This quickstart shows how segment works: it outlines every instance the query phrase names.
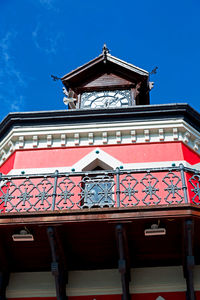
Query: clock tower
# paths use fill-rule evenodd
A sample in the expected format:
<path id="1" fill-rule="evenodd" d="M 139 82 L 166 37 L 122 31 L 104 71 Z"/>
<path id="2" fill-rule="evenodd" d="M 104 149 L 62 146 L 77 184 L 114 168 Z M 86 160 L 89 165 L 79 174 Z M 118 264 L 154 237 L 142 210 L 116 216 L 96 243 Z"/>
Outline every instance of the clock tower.
<path id="1" fill-rule="evenodd" d="M 61 79 L 65 87 L 63 92 L 68 96 L 64 98 L 65 104 L 69 104 L 69 108 L 76 109 L 92 109 L 125 107 L 137 105 L 144 105 L 149 104 L 149 93 L 150 89 L 149 78 L 149 72 L 135 66 L 115 57 L 110 54 L 108 48 L 104 45 L 102 53 L 96 58 L 92 60 L 80 67 L 63 76 Z"/>

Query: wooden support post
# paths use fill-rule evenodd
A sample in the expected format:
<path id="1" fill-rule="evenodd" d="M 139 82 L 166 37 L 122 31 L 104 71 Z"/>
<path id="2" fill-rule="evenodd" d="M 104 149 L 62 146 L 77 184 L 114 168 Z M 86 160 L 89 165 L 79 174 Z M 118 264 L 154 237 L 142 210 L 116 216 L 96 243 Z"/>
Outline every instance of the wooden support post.
<path id="1" fill-rule="evenodd" d="M 60 300 L 67 300 L 66 291 L 67 276 L 66 271 L 64 267 L 65 264 L 62 258 L 62 253 L 64 252 L 60 249 L 61 245 L 61 244 L 56 233 L 54 228 L 52 227 L 47 227 L 47 232 L 51 249 L 52 260 L 51 267 L 52 274 L 54 275 L 55 279 L 56 291 L 57 299 Z"/>
<path id="2" fill-rule="evenodd" d="M 6 288 L 8 284 L 9 280 L 9 273 L 5 271 L 6 272 L 0 272 L 0 300 L 4 300 L 8 299 L 6 297 Z"/>
<path id="3" fill-rule="evenodd" d="M 122 224 L 117 224 L 115 230 L 116 228 L 116 234 L 118 249 L 118 253 L 119 257 L 118 264 L 119 272 L 121 273 L 122 291 L 123 291 L 122 300 L 130 300 L 129 286 L 130 278 L 130 267 L 128 251 L 128 246 L 125 229 L 124 228 Z"/>
<path id="4" fill-rule="evenodd" d="M 3 241 L 1 237 L 0 246 L 0 300 L 6 300 L 6 289 L 9 282 L 10 272 L 10 268 L 9 264 L 8 255 L 6 247 L 4 240 Z"/>
<path id="5" fill-rule="evenodd" d="M 194 228 L 194 225 L 192 220 L 186 220 L 184 224 L 184 263 L 183 268 L 184 272 L 184 276 L 186 280 L 187 289 L 186 294 L 186 299 L 189 300 L 194 300 L 196 299 L 195 295 L 193 279 L 193 269 L 195 264 L 194 260 L 193 251 Z"/>

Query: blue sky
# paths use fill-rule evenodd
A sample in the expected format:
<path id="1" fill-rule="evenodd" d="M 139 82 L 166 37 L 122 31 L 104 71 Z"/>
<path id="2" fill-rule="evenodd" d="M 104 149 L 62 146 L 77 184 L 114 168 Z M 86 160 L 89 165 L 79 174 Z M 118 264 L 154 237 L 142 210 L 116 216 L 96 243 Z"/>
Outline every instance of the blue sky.
<path id="1" fill-rule="evenodd" d="M 62 86 L 61 82 L 53 82 L 50 75 L 54 74 L 60 77 L 97 56 L 101 53 L 103 44 L 106 43 L 112 54 L 126 61 L 134 64 L 149 71 L 158 65 L 158 71 L 156 75 L 152 75 L 151 80 L 156 82 L 154 88 L 151 92 L 151 104 L 162 104 L 167 103 L 186 102 L 196 109 L 200 111 L 199 87 L 200 55 L 200 4 L 198 0 L 183 1 L 143 0 L 133 1 L 103 0 L 99 1 L 83 0 L 0 0 L 0 101 L 1 105 L 0 116 L 1 121 L 9 112 L 20 111 L 58 110 L 65 109 L 63 102 Z"/>

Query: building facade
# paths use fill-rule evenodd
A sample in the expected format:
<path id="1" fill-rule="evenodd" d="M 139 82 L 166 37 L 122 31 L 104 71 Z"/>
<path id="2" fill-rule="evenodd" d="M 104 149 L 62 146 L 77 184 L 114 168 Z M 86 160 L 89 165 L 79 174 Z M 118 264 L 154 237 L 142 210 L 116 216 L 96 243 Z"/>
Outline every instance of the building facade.
<path id="1" fill-rule="evenodd" d="M 199 257 L 200 241 L 199 232 L 200 158 L 200 115 L 187 104 L 149 105 L 149 95 L 152 84 L 149 80 L 149 72 L 112 56 L 104 46 L 103 53 L 91 61 L 62 77 L 65 95 L 64 102 L 68 105 L 68 109 L 64 111 L 31 112 L 10 114 L 1 122 L 0 159 L 1 184 L 0 189 L 0 266 L 0 299 L 88 299 L 137 299 L 157 300 L 168 299 L 200 299 L 200 261 Z"/>

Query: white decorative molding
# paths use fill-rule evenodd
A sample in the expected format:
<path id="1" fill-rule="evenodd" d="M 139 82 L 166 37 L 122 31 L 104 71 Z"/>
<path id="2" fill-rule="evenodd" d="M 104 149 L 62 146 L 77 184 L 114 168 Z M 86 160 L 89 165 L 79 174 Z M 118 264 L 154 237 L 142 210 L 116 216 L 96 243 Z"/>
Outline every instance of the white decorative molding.
<path id="1" fill-rule="evenodd" d="M 80 142 L 80 138 L 79 133 L 75 133 L 74 136 L 74 145 L 79 145 Z"/>
<path id="2" fill-rule="evenodd" d="M 117 131 L 116 134 L 116 141 L 117 143 L 121 143 L 121 131 Z"/>
<path id="3" fill-rule="evenodd" d="M 35 135 L 33 137 L 33 148 L 39 147 L 38 146 L 38 137 L 39 136 Z"/>
<path id="4" fill-rule="evenodd" d="M 194 145 L 193 149 L 196 151 L 200 150 L 199 149 L 200 141 L 199 139 L 197 139 L 194 141 Z"/>
<path id="5" fill-rule="evenodd" d="M 28 127 L 14 127 L 9 132 L 0 142 L 0 151 L 4 150 L 3 154 L 0 158 L 0 164 L 2 164 L 15 150 L 39 148 L 57 148 L 61 147 L 92 146 L 110 145 L 121 144 L 155 142 L 167 142 L 180 141 L 186 144 L 190 148 L 196 151 L 196 153 L 200 154 L 200 149 L 199 145 L 200 137 L 200 132 L 199 132 L 184 120 L 162 120 L 158 121 L 143 121 L 111 123 L 91 124 L 79 124 L 67 126 L 44 126 Z M 12 140 L 12 147 L 10 143 Z"/>
<path id="6" fill-rule="evenodd" d="M 189 140 L 191 136 L 189 132 L 187 131 L 184 135 L 183 141 L 185 142 L 183 143 L 189 143 Z"/>
<path id="7" fill-rule="evenodd" d="M 92 145 L 94 142 L 94 137 L 93 133 L 88 133 L 88 141 L 89 145 Z"/>
<path id="8" fill-rule="evenodd" d="M 66 135 L 65 134 L 61 134 L 61 146 L 66 146 Z"/>
<path id="9" fill-rule="evenodd" d="M 19 148 L 24 148 L 24 136 L 20 136 L 19 139 Z"/>
<path id="10" fill-rule="evenodd" d="M 9 151 L 8 149 L 8 154 L 12 154 L 10 153 L 14 152 L 14 144 L 11 139 L 8 143 Z"/>
<path id="11" fill-rule="evenodd" d="M 52 145 L 52 141 L 53 143 L 52 139 L 52 135 L 47 135 L 47 147 L 51 147 Z"/>
<path id="12" fill-rule="evenodd" d="M 103 132 L 102 135 L 102 140 L 103 144 L 107 144 L 108 142 L 108 136 L 107 132 Z"/>
<path id="13" fill-rule="evenodd" d="M 178 140 L 179 136 L 178 135 L 178 128 L 173 128 L 173 137 L 174 141 Z"/>
<path id="14" fill-rule="evenodd" d="M 6 153 L 4 149 L 3 148 L 0 152 L 1 161 L 4 162 L 6 158 Z"/>
<path id="15" fill-rule="evenodd" d="M 131 142 L 134 143 L 136 142 L 136 130 L 131 130 Z"/>
<path id="16" fill-rule="evenodd" d="M 164 129 L 159 129 L 159 139 L 160 141 L 164 141 Z"/>
<path id="17" fill-rule="evenodd" d="M 150 141 L 150 132 L 147 128 L 145 131 L 144 129 L 144 138 L 146 142 L 149 141 Z"/>

